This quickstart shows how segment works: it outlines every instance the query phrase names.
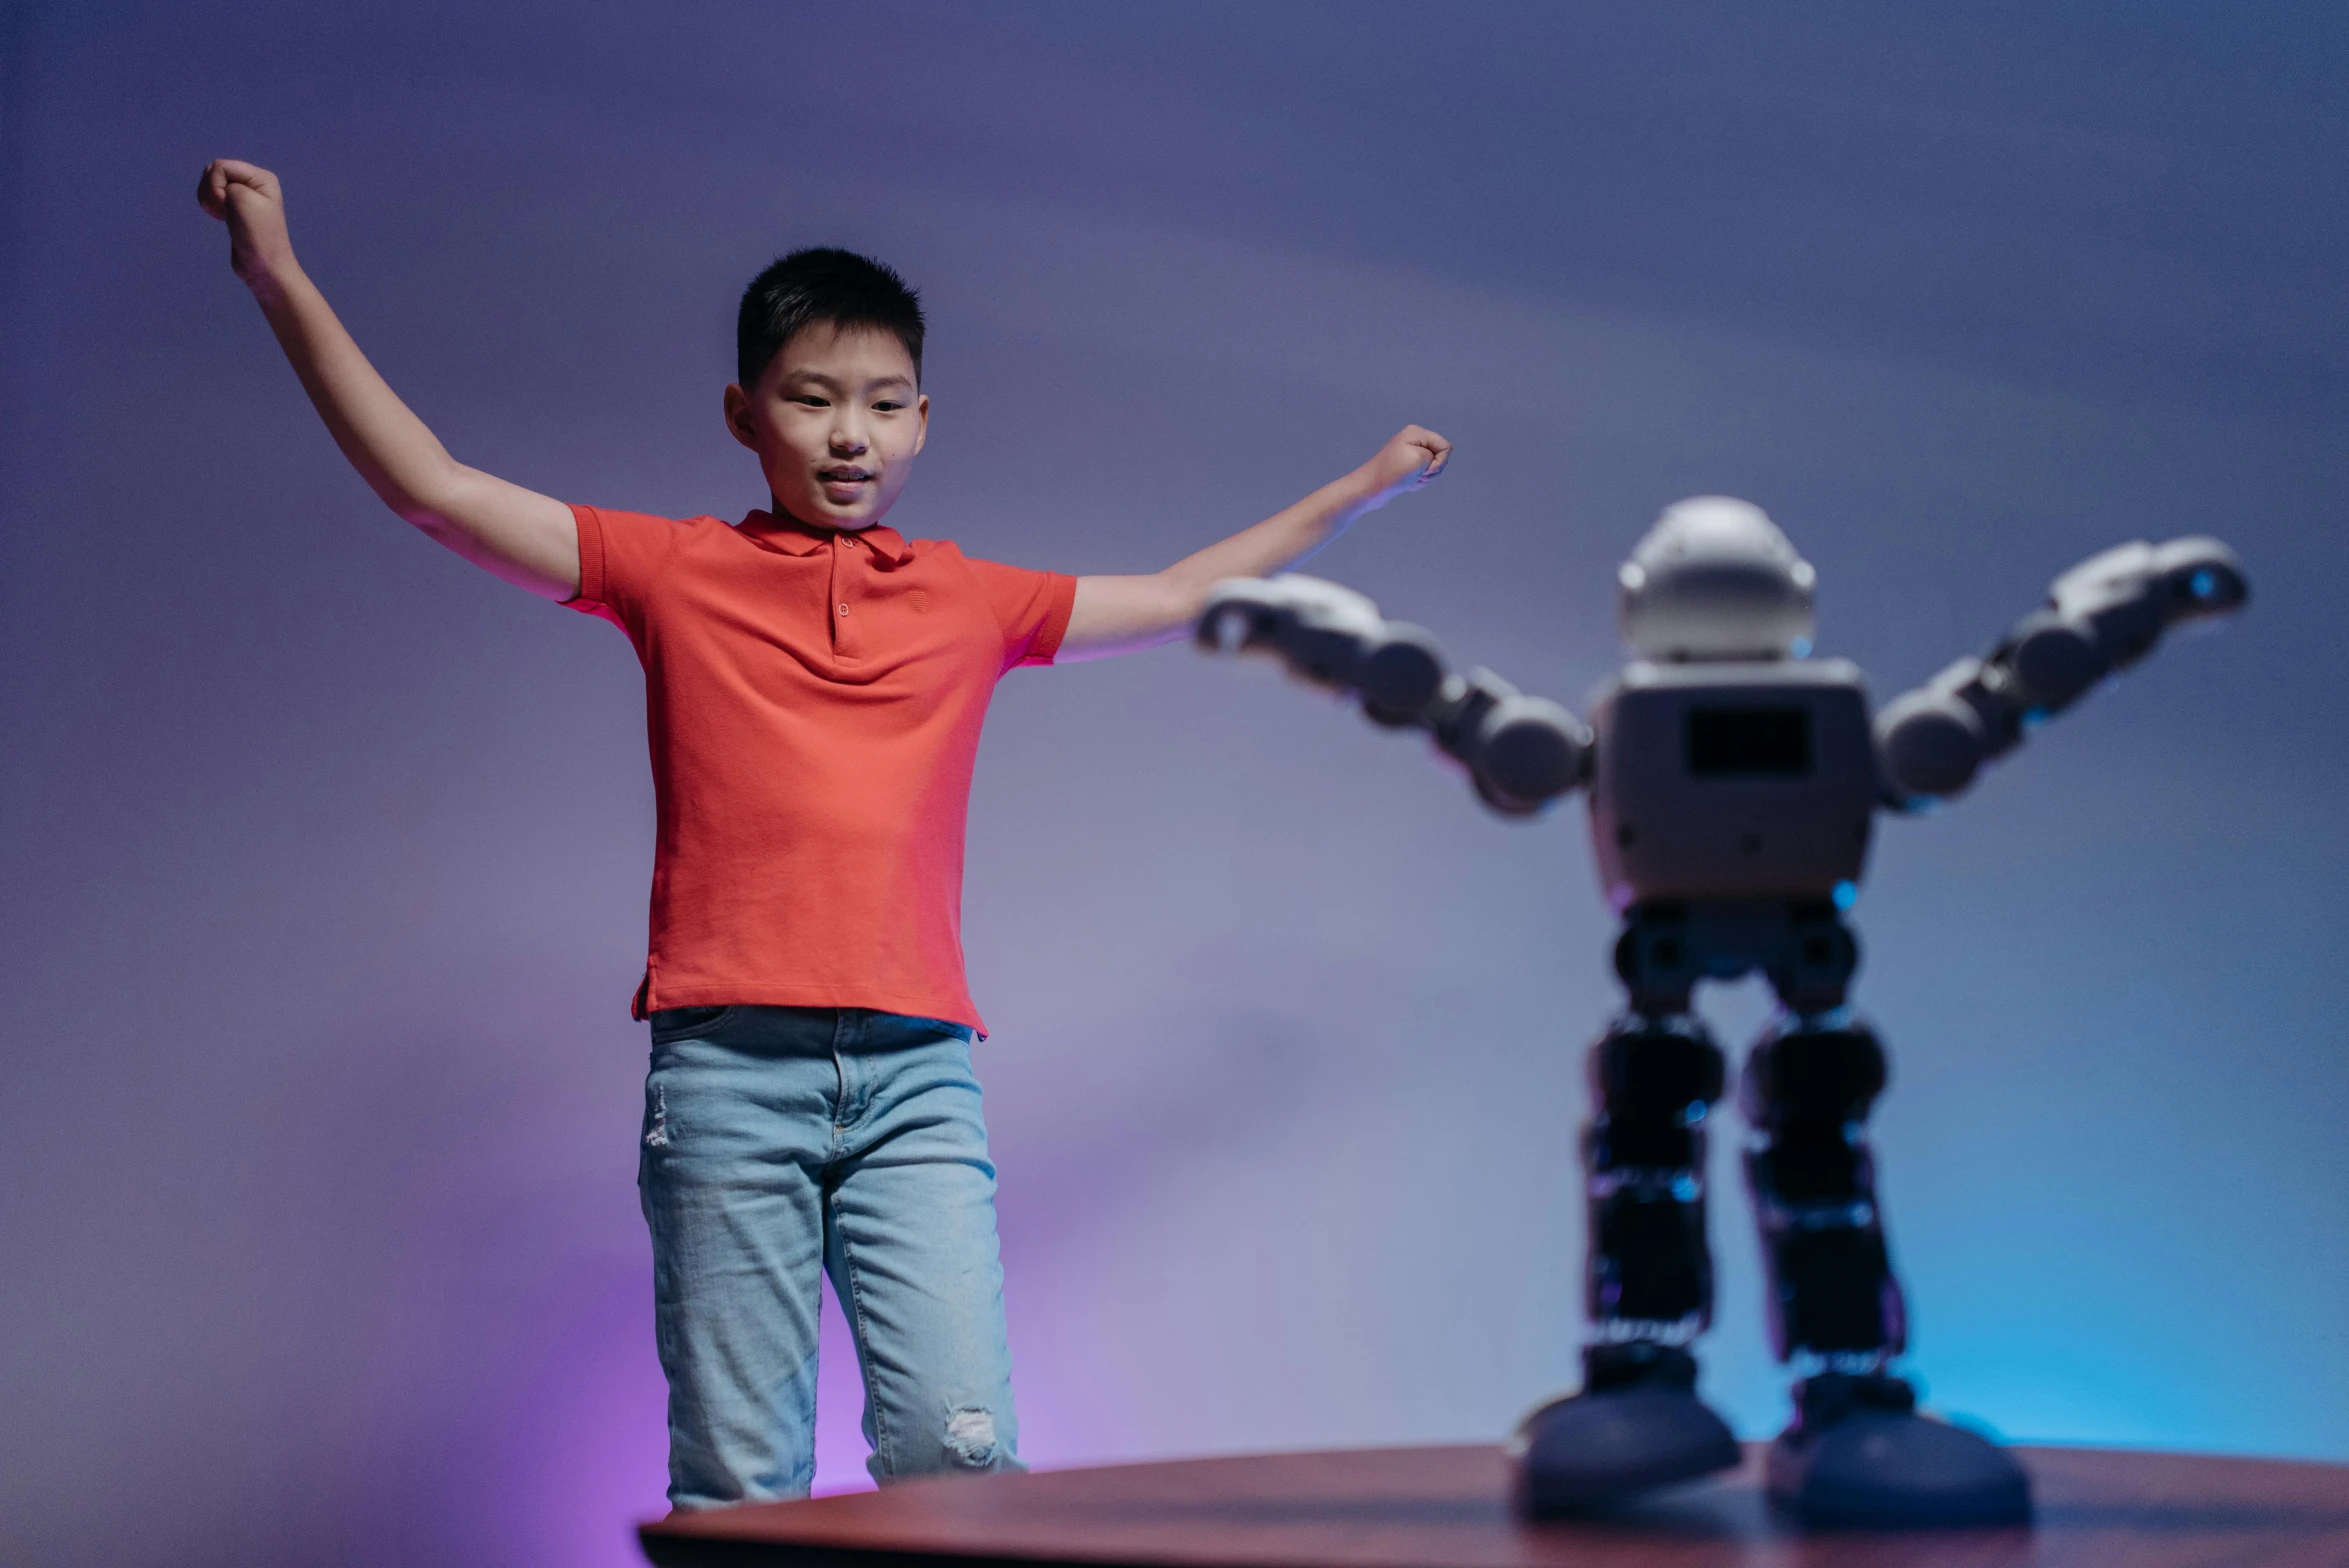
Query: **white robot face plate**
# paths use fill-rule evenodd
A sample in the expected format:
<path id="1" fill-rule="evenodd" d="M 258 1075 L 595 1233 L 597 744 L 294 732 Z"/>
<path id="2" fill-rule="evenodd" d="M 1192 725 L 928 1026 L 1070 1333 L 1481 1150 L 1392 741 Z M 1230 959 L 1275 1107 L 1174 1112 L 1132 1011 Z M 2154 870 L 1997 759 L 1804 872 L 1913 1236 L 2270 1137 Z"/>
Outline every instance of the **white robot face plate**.
<path id="1" fill-rule="evenodd" d="M 1765 897 L 1847 899 L 1864 867 L 1878 789 L 1866 694 L 1860 671 L 1846 660 L 1814 663 L 1633 664 L 1594 697 L 1595 763 L 1590 788 L 1590 818 L 1597 863 L 1609 902 L 1619 909 L 1654 900 Z"/>

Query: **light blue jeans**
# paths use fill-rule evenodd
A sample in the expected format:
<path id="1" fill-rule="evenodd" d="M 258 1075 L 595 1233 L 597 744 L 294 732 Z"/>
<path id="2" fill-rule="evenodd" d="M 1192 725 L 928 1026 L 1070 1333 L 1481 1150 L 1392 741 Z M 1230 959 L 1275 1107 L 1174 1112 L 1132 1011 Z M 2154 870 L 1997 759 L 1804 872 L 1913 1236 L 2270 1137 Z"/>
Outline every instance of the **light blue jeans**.
<path id="1" fill-rule="evenodd" d="M 638 1182 L 654 1251 L 657 1344 L 668 1382 L 672 1505 L 684 1509 L 806 1495 L 813 1478 L 820 1276 L 828 1272 L 852 1330 L 863 1375 L 868 1467 L 880 1482 L 933 1472 L 1019 1469 L 994 1208 L 995 1183 L 966 1032 L 954 1024 L 854 1009 L 739 1006 L 654 1013 Z"/>

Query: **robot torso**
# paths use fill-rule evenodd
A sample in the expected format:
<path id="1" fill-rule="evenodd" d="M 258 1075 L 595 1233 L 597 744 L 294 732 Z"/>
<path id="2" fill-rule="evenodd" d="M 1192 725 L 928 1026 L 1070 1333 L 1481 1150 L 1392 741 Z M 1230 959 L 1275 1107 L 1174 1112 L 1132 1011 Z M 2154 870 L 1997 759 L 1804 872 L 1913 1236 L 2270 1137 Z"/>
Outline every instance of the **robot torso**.
<path id="1" fill-rule="evenodd" d="M 1849 660 L 1633 663 L 1593 695 L 1590 821 L 1597 866 L 1608 902 L 1619 911 L 1646 902 L 1765 898 L 1848 901 L 1863 872 L 1879 787 L 1864 677 Z"/>

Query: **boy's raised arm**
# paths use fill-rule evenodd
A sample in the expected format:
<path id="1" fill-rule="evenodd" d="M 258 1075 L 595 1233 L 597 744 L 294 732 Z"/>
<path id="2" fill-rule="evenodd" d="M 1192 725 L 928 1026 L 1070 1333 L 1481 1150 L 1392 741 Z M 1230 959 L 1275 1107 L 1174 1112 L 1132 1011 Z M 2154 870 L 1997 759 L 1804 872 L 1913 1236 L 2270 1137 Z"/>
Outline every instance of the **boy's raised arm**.
<path id="1" fill-rule="evenodd" d="M 1191 555 L 1158 573 L 1138 576 L 1086 576 L 1079 579 L 1071 617 L 1057 656 L 1059 663 L 1096 658 L 1158 646 L 1183 635 L 1204 608 L 1212 585 L 1228 578 L 1266 576 L 1298 563 L 1363 514 L 1436 478 L 1450 458 L 1450 442 L 1415 424 L 1397 433 L 1366 464 L 1262 522 Z"/>
<path id="2" fill-rule="evenodd" d="M 554 600 L 569 599 L 580 591 L 580 566 L 575 523 L 567 505 L 458 463 L 372 367 L 293 256 L 279 181 L 271 172 L 241 161 L 222 158 L 205 167 L 197 193 L 203 209 L 229 225 L 232 268 L 250 288 L 305 389 L 346 457 L 388 506 L 434 539 L 507 581 Z"/>

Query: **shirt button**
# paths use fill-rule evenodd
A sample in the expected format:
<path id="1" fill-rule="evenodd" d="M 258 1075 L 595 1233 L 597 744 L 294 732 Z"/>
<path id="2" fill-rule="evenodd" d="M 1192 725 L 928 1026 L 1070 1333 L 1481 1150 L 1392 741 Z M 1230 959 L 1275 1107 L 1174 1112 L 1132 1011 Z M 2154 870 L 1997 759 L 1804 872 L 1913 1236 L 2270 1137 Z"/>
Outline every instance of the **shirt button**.
<path id="1" fill-rule="evenodd" d="M 846 603 L 842 603 L 839 607 L 839 614 L 844 617 L 849 614 L 849 607 Z"/>

